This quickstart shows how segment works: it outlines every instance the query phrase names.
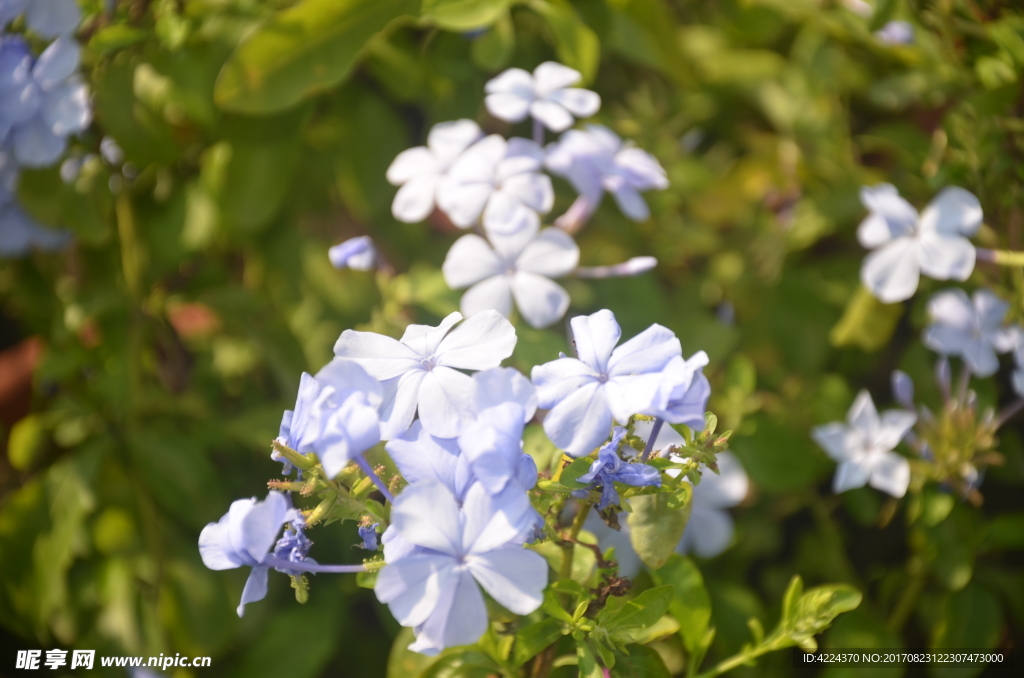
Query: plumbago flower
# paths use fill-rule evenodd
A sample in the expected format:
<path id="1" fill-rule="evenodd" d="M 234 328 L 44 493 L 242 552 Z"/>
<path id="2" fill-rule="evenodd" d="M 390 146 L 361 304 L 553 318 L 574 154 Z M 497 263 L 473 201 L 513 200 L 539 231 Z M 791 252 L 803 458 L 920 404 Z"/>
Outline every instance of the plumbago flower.
<path id="1" fill-rule="evenodd" d="M 616 482 L 637 487 L 661 485 L 660 473 L 653 467 L 643 463 L 626 463 L 619 457 L 618 448 L 627 432 L 624 427 L 615 427 L 611 440 L 599 450 L 597 459 L 592 463 L 588 472 L 578 477 L 578 482 L 591 484 L 590 488 L 572 493 L 579 498 L 585 498 L 591 488 L 600 488 L 602 497 L 596 507 L 601 511 L 611 506 L 618 505 L 620 500 L 614 485 Z"/>
<path id="2" fill-rule="evenodd" d="M 540 607 L 547 582 L 547 562 L 539 554 L 523 548 L 524 535 L 531 531 L 535 515 L 525 492 L 515 487 L 493 496 L 479 483 L 471 484 L 461 502 L 440 482 L 422 482 L 409 485 L 396 500 L 392 510 L 392 524 L 387 531 L 408 545 L 401 557 L 390 559 L 378 577 L 375 589 L 378 600 L 387 604 L 401 625 L 414 628 L 416 640 L 410 649 L 431 656 L 448 647 L 473 643 L 486 631 L 488 617 L 480 587 L 508 610 L 521 615 L 529 614 Z"/>
<path id="3" fill-rule="evenodd" d="M 1004 320 L 1010 305 L 990 291 L 982 289 L 975 292 L 971 300 L 963 290 L 953 289 L 938 293 L 929 300 L 928 310 L 932 323 L 924 332 L 923 341 L 929 348 L 945 356 L 960 356 L 974 374 L 980 377 L 989 377 L 998 370 L 999 364 L 996 352 L 1003 353 L 1014 349 L 1020 329 L 1004 326 Z"/>
<path id="4" fill-rule="evenodd" d="M 559 141 L 546 147 L 545 165 L 551 172 L 568 180 L 581 197 L 562 219 L 572 222 L 584 221 L 597 209 L 606 191 L 612 195 L 623 214 L 635 221 L 643 221 L 649 218 L 650 211 L 640 192 L 655 189 L 663 190 L 669 185 L 665 170 L 651 154 L 623 142 L 614 132 L 601 125 L 588 125 L 586 130 L 571 130 L 562 135 Z"/>
<path id="5" fill-rule="evenodd" d="M 369 271 L 375 266 L 377 259 L 377 252 L 372 240 L 369 236 L 357 236 L 330 248 L 328 254 L 331 264 L 338 269 L 348 268 L 360 271 Z"/>
<path id="6" fill-rule="evenodd" d="M 335 359 L 314 376 L 303 373 L 294 410 L 285 411 L 281 423 L 278 442 L 300 453 L 315 452 L 329 477 L 334 477 L 351 461 L 362 462 L 361 454 L 379 442 L 378 409 L 381 403 L 381 385 L 356 363 L 349 360 Z M 284 474 L 291 473 L 291 463 L 275 451 L 271 457 L 285 464 Z"/>
<path id="7" fill-rule="evenodd" d="M 553 207 L 554 195 L 550 178 L 542 172 L 544 153 L 540 146 L 532 141 L 520 138 L 505 139 L 498 135 L 491 135 L 477 142 L 455 161 L 439 185 L 438 205 L 455 225 L 461 228 L 468 228 L 480 222 L 492 233 L 511 234 L 533 225 L 539 226 L 540 214 L 546 214 Z"/>
<path id="8" fill-rule="evenodd" d="M 399 154 L 387 170 L 386 178 L 392 185 L 401 186 L 393 201 L 392 212 L 396 219 L 409 223 L 421 221 L 429 216 L 437 203 L 439 185 L 452 165 L 463 152 L 483 136 L 483 132 L 474 121 L 466 119 L 436 124 L 428 134 L 427 145 L 408 149 Z"/>
<path id="9" fill-rule="evenodd" d="M 446 282 L 451 289 L 471 288 L 462 296 L 461 310 L 468 317 L 482 310 L 493 309 L 506 316 L 511 314 L 513 301 L 526 321 L 535 328 L 547 327 L 562 318 L 571 302 L 568 293 L 550 279 L 567 275 L 578 266 L 579 251 L 572 237 L 560 229 L 551 228 L 539 229 L 539 222 L 530 222 L 518 231 L 508 235 L 486 229 L 489 241 L 475 234 L 463 235 L 449 250 L 442 268 Z"/>
<path id="10" fill-rule="evenodd" d="M 222 570 L 246 566 L 253 568 L 245 585 L 237 612 L 239 617 L 243 616 L 245 604 L 263 599 L 266 595 L 268 574 L 271 565 L 267 563 L 282 526 L 289 518 L 290 502 L 281 492 L 270 491 L 265 501 L 259 502 L 255 498 L 238 500 L 232 503 L 228 513 L 217 522 L 208 524 L 202 531 L 199 538 L 199 550 L 204 563 L 209 569 Z"/>
<path id="11" fill-rule="evenodd" d="M 70 37 L 62 36 L 45 49 L 38 59 L 34 59 L 26 42 L 17 36 L 0 37 L 0 144 L 6 138 L 16 160 L 20 165 L 38 167 L 50 165 L 64 153 L 67 136 L 83 131 L 91 121 L 87 87 L 74 76 L 79 60 L 79 47 Z"/>
<path id="12" fill-rule="evenodd" d="M 457 311 L 446 317 L 439 326 L 409 325 L 400 341 L 371 332 L 345 330 L 333 349 L 338 357 L 352 359 L 383 384 L 384 394 L 380 415 L 382 439 L 396 438 L 409 428 L 417 414 L 426 433 L 441 438 L 457 437 L 471 416 L 472 378 L 458 370 L 483 370 L 496 367 L 513 352 L 516 341 L 515 330 L 506 318 L 495 311 L 483 311 L 465 320 Z"/>
<path id="13" fill-rule="evenodd" d="M 543 421 L 544 430 L 553 443 L 572 457 L 586 455 L 609 437 L 613 420 L 624 423 L 634 414 L 655 414 L 667 403 L 659 402 L 664 369 L 673 358 L 681 355 L 681 345 L 671 330 L 656 324 L 618 347 L 621 331 L 612 311 L 602 310 L 592 315 L 572 318 L 571 325 L 578 358 L 566 357 L 532 368 L 532 380 L 537 389 L 539 407 L 551 410 Z"/>
<path id="14" fill-rule="evenodd" d="M 897 498 L 905 495 L 910 479 L 910 469 L 908 460 L 893 451 L 918 419 L 916 413 L 904 410 L 888 410 L 880 416 L 867 390 L 860 392 L 847 415 L 847 423 L 835 422 L 815 428 L 811 434 L 814 439 L 839 466 L 834 479 L 833 490 L 838 493 L 868 484 Z"/>
<path id="15" fill-rule="evenodd" d="M 889 184 L 861 188 L 861 201 L 870 213 L 858 228 L 858 239 L 865 248 L 875 250 L 865 260 L 861 270 L 861 281 L 878 299 L 886 303 L 893 303 L 909 299 L 916 291 L 921 273 L 938 280 L 967 280 L 974 268 L 976 253 L 973 244 L 965 237 L 976 233 L 982 224 L 982 211 L 978 198 L 964 189 L 952 187 L 943 189 L 921 214 L 899 195 L 897 189 Z"/>
<path id="16" fill-rule="evenodd" d="M 561 132 L 573 125 L 574 117 L 583 118 L 596 114 L 602 104 L 599 95 L 589 90 L 571 87 L 581 81 L 582 77 L 578 71 L 554 62 L 544 62 L 535 69 L 532 75 L 523 69 L 515 68 L 508 69 L 485 85 L 486 96 L 485 104 L 489 112 L 496 117 L 507 122 L 521 122 L 529 115 L 554 132 Z"/>
<path id="17" fill-rule="evenodd" d="M 75 0 L 0 0 L 0 28 L 24 13 L 27 26 L 35 33 L 44 38 L 53 38 L 70 33 L 77 28 L 81 20 L 81 13 Z"/>

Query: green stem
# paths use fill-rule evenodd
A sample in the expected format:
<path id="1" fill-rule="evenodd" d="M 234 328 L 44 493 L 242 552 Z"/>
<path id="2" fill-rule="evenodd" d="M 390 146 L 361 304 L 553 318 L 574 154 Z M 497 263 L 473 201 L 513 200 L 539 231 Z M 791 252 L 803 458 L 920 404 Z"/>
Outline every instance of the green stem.
<path id="1" fill-rule="evenodd" d="M 711 678 L 720 675 L 745 664 L 760 656 L 779 649 L 783 649 L 793 643 L 773 641 L 775 642 L 767 642 L 740 653 L 721 662 L 708 671 L 699 675 L 697 678 Z"/>
<path id="2" fill-rule="evenodd" d="M 571 578 L 575 541 L 577 539 L 591 508 L 591 504 L 587 503 L 580 503 L 579 508 L 570 529 L 569 539 L 563 541 L 563 559 L 560 574 L 560 579 L 567 579 Z"/>
<path id="3" fill-rule="evenodd" d="M 889 618 L 888 625 L 889 629 L 895 633 L 899 634 L 914 609 L 919 598 L 925 587 L 925 578 L 922 573 L 912 577 L 908 585 L 904 588 L 903 593 Z"/>
<path id="4" fill-rule="evenodd" d="M 999 265 L 1010 267 L 1024 267 L 1024 252 L 1020 252 L 1007 250 L 994 250 L 979 248 L 976 251 L 977 260 L 990 262 Z"/>

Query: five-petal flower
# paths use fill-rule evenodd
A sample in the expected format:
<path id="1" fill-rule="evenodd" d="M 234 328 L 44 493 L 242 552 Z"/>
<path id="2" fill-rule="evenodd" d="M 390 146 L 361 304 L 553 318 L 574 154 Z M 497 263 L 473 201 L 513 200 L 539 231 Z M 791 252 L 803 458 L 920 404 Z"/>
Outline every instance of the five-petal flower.
<path id="1" fill-rule="evenodd" d="M 446 282 L 453 289 L 470 288 L 462 297 L 461 310 L 468 317 L 482 310 L 493 309 L 507 316 L 512 312 L 513 300 L 527 322 L 537 328 L 547 327 L 562 318 L 571 302 L 568 293 L 550 279 L 565 276 L 577 267 L 580 253 L 572 237 L 560 229 L 546 228 L 539 231 L 539 223 L 530 222 L 517 232 L 507 235 L 487 230 L 490 242 L 475 234 L 463 235 L 449 250 L 442 268 Z"/>
<path id="2" fill-rule="evenodd" d="M 982 222 L 982 209 L 976 197 L 964 189 L 952 187 L 944 189 L 920 214 L 889 184 L 861 188 L 861 201 L 870 213 L 858 228 L 858 239 L 863 247 L 874 250 L 864 261 L 861 271 L 861 281 L 880 301 L 891 303 L 907 300 L 916 291 L 921 273 L 938 280 L 966 280 L 974 268 L 976 253 L 973 244 L 965 237 L 976 233 Z"/>
<path id="3" fill-rule="evenodd" d="M 470 415 L 472 378 L 459 370 L 482 370 L 496 367 L 513 352 L 516 341 L 515 329 L 501 314 L 488 309 L 464 320 L 460 313 L 452 313 L 437 326 L 409 325 L 400 341 L 372 332 L 345 330 L 334 346 L 336 356 L 353 359 L 384 385 L 384 399 L 380 415 L 382 439 L 395 438 L 408 429 L 417 413 L 424 429 L 430 434 L 440 438 L 450 438 L 458 436 Z"/>
<path id="4" fill-rule="evenodd" d="M 1004 320 L 1010 305 L 988 290 L 982 289 L 975 291 L 972 301 L 962 289 L 952 289 L 937 293 L 929 300 L 928 309 L 932 324 L 927 327 L 923 336 L 923 342 L 931 349 L 946 356 L 961 356 L 974 375 L 987 378 L 997 371 L 999 364 L 996 352 L 1007 352 L 1015 347 L 1017 335 L 1016 331 L 1004 325 Z"/>
<path id="5" fill-rule="evenodd" d="M 550 410 L 543 422 L 545 431 L 554 444 L 575 458 L 587 454 L 608 438 L 614 420 L 624 424 L 635 413 L 652 414 L 663 378 L 663 370 L 674 357 L 681 355 L 680 342 L 671 331 L 656 324 L 616 348 L 622 332 L 611 310 L 601 310 L 589 316 L 579 316 L 572 319 L 571 324 L 578 358 L 566 357 L 532 368 L 532 380 L 537 388 L 538 406 Z"/>
<path id="6" fill-rule="evenodd" d="M 485 85 L 486 97 L 485 104 L 489 112 L 496 117 L 507 122 L 520 122 L 529 115 L 554 132 L 562 132 L 572 125 L 575 117 L 582 118 L 592 116 L 599 110 L 601 103 L 599 95 L 589 90 L 571 87 L 579 82 L 582 77 L 578 71 L 554 62 L 544 62 L 535 69 L 532 75 L 523 69 L 515 68 L 508 69 Z"/>
<path id="7" fill-rule="evenodd" d="M 905 495 L 910 479 L 910 467 L 907 459 L 893 451 L 896 446 L 906 435 L 917 420 L 916 414 L 905 410 L 889 410 L 879 415 L 867 390 L 860 392 L 847 414 L 847 423 L 835 422 L 814 428 L 812 435 L 814 439 L 839 466 L 834 479 L 833 488 L 836 494 L 868 484 L 897 498 Z"/>

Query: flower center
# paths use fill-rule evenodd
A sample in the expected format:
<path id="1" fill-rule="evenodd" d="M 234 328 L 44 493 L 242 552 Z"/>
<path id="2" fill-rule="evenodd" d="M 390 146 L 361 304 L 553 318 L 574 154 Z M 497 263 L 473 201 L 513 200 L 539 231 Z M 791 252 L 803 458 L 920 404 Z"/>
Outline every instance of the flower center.
<path id="1" fill-rule="evenodd" d="M 433 356 L 423 359 L 421 362 L 421 366 L 427 371 L 431 371 L 436 365 L 435 360 Z"/>
<path id="2" fill-rule="evenodd" d="M 605 374 L 599 374 L 598 379 L 599 383 L 605 383 L 610 379 L 609 375 Z"/>

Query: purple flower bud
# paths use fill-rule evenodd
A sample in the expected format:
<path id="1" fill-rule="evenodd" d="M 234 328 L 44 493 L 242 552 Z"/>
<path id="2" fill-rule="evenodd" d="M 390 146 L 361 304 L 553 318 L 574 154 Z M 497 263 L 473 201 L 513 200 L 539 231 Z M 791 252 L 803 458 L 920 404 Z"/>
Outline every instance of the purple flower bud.
<path id="1" fill-rule="evenodd" d="M 365 525 L 358 527 L 358 532 L 359 536 L 362 540 L 361 548 L 375 552 L 378 548 L 378 541 L 376 529 L 380 523 L 372 523 L 374 524 Z"/>
<path id="2" fill-rule="evenodd" d="M 331 248 L 328 253 L 332 265 L 337 269 L 349 268 L 353 270 L 366 271 L 371 270 L 375 264 L 377 256 L 375 246 L 369 236 L 359 236 L 348 240 Z"/>
<path id="3" fill-rule="evenodd" d="M 951 368 L 947 357 L 942 357 L 937 363 L 935 369 L 935 375 L 936 381 L 943 393 L 944 397 L 948 399 L 951 385 Z"/>
<path id="4" fill-rule="evenodd" d="M 904 372 L 900 370 L 894 370 L 891 376 L 893 395 L 899 404 L 908 409 L 914 410 L 914 385 L 912 379 Z"/>

